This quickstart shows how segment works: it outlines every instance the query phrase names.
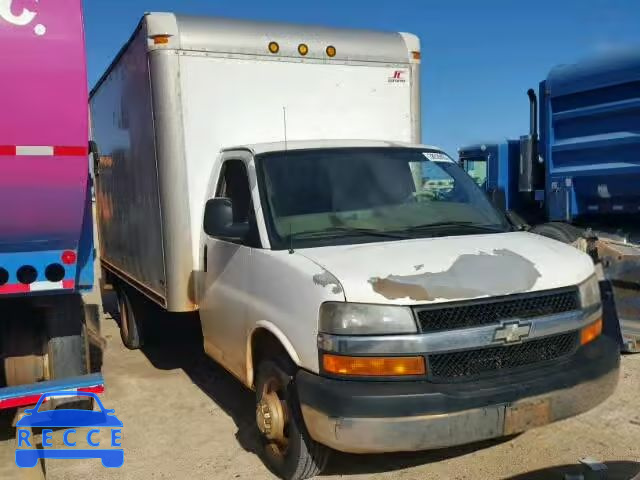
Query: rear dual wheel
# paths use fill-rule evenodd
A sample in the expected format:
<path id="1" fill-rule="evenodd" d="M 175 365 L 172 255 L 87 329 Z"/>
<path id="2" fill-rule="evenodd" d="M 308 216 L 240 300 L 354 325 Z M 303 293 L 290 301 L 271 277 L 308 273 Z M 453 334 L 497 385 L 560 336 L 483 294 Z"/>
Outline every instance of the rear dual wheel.
<path id="1" fill-rule="evenodd" d="M 309 435 L 304 424 L 293 381 L 295 372 L 295 368 L 289 358 L 262 361 L 258 367 L 256 382 L 256 422 L 261 435 L 261 443 L 263 460 L 269 468 L 281 478 L 287 480 L 301 480 L 313 477 L 321 472 L 326 465 L 330 451 L 327 447 L 316 442 Z"/>
<path id="2" fill-rule="evenodd" d="M 117 288 L 118 309 L 120 325 L 120 331 L 122 342 L 128 349 L 133 350 L 141 348 L 144 343 L 142 333 L 142 320 L 144 316 L 144 306 L 143 301 L 137 294 L 127 287 L 122 286 Z"/>

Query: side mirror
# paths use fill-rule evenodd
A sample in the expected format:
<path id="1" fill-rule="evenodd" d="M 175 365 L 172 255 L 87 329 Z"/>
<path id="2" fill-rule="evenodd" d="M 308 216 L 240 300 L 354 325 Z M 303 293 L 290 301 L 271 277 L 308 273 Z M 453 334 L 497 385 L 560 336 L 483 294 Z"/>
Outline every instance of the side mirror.
<path id="1" fill-rule="evenodd" d="M 248 223 L 233 223 L 233 209 L 232 202 L 229 198 L 220 197 L 211 199 L 206 202 L 204 214 L 203 227 L 205 233 L 210 236 L 230 241 L 239 241 L 244 239 L 249 231 L 249 227 Z"/>

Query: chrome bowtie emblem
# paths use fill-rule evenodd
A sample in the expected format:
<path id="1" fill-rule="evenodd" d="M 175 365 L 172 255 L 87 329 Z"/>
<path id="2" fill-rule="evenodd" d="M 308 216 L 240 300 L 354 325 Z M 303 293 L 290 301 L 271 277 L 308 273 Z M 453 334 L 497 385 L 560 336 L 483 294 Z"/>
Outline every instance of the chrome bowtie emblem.
<path id="1" fill-rule="evenodd" d="M 531 323 L 524 323 L 516 322 L 505 324 L 495 330 L 494 337 L 494 341 L 501 341 L 505 343 L 516 343 L 529 336 L 531 328 Z"/>

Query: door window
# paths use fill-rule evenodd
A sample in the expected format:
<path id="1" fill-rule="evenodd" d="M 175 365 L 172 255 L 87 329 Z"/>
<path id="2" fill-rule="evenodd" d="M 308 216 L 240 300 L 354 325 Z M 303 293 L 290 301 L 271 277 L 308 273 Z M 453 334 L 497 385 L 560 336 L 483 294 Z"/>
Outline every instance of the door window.
<path id="1" fill-rule="evenodd" d="M 261 244 L 251 197 L 251 193 L 246 166 L 242 160 L 228 160 L 223 165 L 218 186 L 216 193 L 216 197 L 225 197 L 231 200 L 233 208 L 233 219 L 234 223 L 249 223 L 249 233 L 242 243 L 249 246 L 260 248 Z"/>

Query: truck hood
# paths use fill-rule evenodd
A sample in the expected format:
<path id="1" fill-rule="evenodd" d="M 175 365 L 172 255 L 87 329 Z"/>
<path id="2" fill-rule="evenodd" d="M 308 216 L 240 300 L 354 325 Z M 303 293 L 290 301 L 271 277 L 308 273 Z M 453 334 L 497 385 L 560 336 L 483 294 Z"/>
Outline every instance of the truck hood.
<path id="1" fill-rule="evenodd" d="M 389 242 L 301 249 L 295 252 L 311 260 L 323 269 L 316 277 L 324 283 L 339 284 L 347 301 L 372 303 L 417 304 L 433 303 L 551 289 L 578 284 L 595 272 L 590 257 L 571 246 L 541 236 L 523 232 L 404 240 Z"/>

